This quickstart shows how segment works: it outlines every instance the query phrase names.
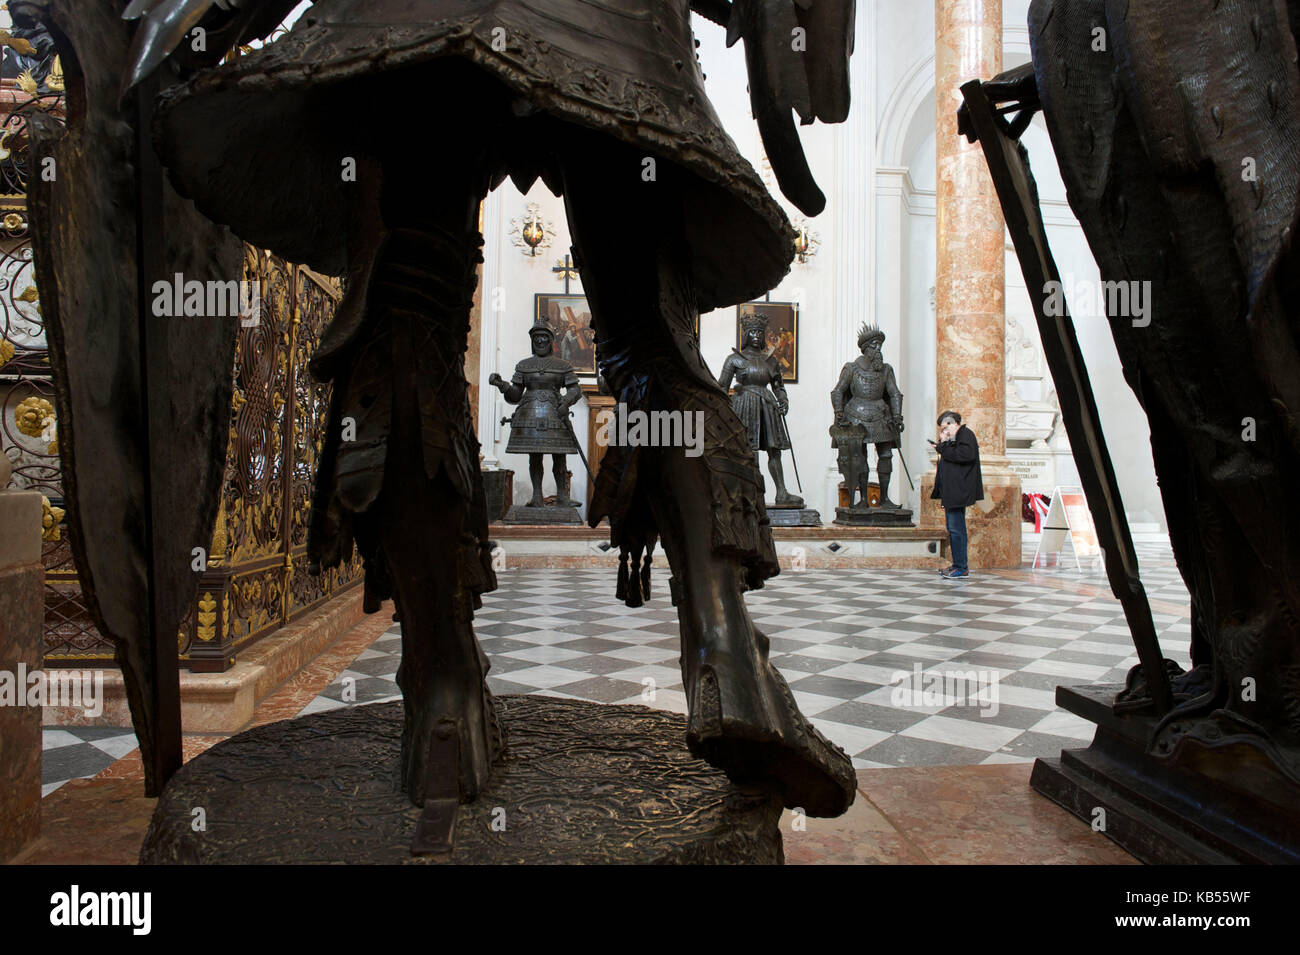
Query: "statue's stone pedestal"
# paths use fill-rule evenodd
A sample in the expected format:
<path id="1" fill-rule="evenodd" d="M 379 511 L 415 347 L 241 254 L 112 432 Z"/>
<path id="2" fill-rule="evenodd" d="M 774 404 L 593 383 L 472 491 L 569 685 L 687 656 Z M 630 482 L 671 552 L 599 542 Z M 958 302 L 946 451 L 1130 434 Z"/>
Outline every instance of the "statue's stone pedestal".
<path id="1" fill-rule="evenodd" d="M 1146 864 L 1300 864 L 1300 784 L 1274 760 L 1260 740 L 1226 721 L 1222 725 L 1212 715 L 1180 720 L 1172 726 L 1176 741 L 1158 756 L 1148 752 L 1148 742 L 1158 723 L 1152 715 L 1116 714 L 1111 704 L 1123 685 L 1058 686 L 1057 705 L 1098 725 L 1090 747 L 1063 751 L 1059 757 L 1036 760 L 1030 786 L 1091 826 L 1099 822 L 1098 808 L 1106 810 L 1104 834 Z"/>
<path id="2" fill-rule="evenodd" d="M 502 520 L 508 511 L 514 496 L 514 470 L 483 470 L 481 474 L 484 485 L 485 499 L 490 523 Z"/>
<path id="3" fill-rule="evenodd" d="M 396 787 L 403 710 L 400 703 L 360 705 L 262 726 L 221 742 L 184 766 L 170 782 L 159 801 L 141 851 L 141 864 L 367 863 L 371 864 L 702 863 L 782 863 L 780 798 L 763 789 L 743 790 L 685 749 L 683 716 L 638 706 L 614 706 L 534 696 L 498 696 L 509 751 L 477 801 L 460 807 L 452 854 L 413 858 L 409 847 L 420 813 Z M 194 832 L 194 807 L 203 807 L 207 831 Z"/>
<path id="4" fill-rule="evenodd" d="M 819 512 L 814 509 L 795 506 L 767 504 L 766 507 L 771 527 L 821 527 L 821 520 Z"/>
<path id="5" fill-rule="evenodd" d="M 579 525 L 584 523 L 576 506 L 563 507 L 553 506 L 534 507 L 527 505 L 513 505 L 508 511 L 504 519 L 504 524 L 515 525 Z"/>
<path id="6" fill-rule="evenodd" d="M 915 527 L 912 520 L 913 512 L 906 508 L 885 508 L 877 506 L 875 507 L 837 507 L 834 524 L 843 526 L 864 527 Z"/>

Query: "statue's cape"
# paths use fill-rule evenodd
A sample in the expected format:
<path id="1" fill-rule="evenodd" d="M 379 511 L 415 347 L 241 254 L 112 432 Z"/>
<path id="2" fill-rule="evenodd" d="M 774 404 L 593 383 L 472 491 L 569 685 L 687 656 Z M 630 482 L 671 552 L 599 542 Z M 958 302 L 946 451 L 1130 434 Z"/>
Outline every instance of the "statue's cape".
<path id="1" fill-rule="evenodd" d="M 118 86 L 127 57 L 130 27 L 120 19 L 124 3 L 49 0 L 43 18 L 58 38 L 63 62 L 78 65 L 66 71 L 70 108 L 66 130 L 43 116 L 34 121 L 36 170 L 47 155 L 55 160 L 56 181 L 32 175 L 30 190 L 35 265 L 56 393 L 63 481 L 72 548 L 90 613 L 101 633 L 115 642 L 150 792 L 157 792 L 151 758 L 159 730 L 154 702 L 159 681 L 177 676 L 155 672 L 154 641 L 175 641 L 184 615 L 194 599 L 198 576 L 191 568 L 194 547 L 210 548 L 228 445 L 238 318 L 152 317 L 150 326 L 149 433 L 145 427 L 138 302 L 153 292 L 137 284 L 138 203 L 134 128 L 118 109 Z M 162 279 L 229 281 L 243 276 L 242 244 L 199 214 L 163 183 Z M 151 461 L 156 523 L 153 541 L 145 536 L 146 464 Z M 156 576 L 156 629 L 152 628 L 146 581 L 150 555 Z"/>

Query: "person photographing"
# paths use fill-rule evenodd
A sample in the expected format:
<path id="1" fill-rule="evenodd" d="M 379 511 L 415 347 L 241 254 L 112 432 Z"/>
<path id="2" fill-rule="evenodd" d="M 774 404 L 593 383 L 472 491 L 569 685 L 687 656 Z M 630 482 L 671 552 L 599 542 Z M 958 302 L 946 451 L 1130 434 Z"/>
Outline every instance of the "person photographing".
<path id="1" fill-rule="evenodd" d="M 968 577 L 968 539 L 965 515 L 965 509 L 984 498 L 978 443 L 971 429 L 963 424 L 960 414 L 954 411 L 945 411 L 938 418 L 938 441 L 927 439 L 939 455 L 935 483 L 931 498 L 940 500 L 945 511 L 953 565 L 941 571 L 941 575 L 951 579 Z"/>

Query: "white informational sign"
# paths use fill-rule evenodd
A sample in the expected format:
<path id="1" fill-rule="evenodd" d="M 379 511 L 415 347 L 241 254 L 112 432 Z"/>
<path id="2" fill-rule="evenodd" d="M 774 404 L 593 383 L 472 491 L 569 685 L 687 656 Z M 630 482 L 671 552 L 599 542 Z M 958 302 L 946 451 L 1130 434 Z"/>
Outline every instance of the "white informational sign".
<path id="1" fill-rule="evenodd" d="M 1083 490 L 1078 487 L 1059 487 L 1054 488 L 1048 512 L 1043 522 L 1042 532 L 1035 554 L 1032 566 L 1037 566 L 1041 554 L 1046 567 L 1046 556 L 1055 553 L 1059 565 L 1060 555 L 1068 535 L 1073 544 L 1077 569 L 1082 570 L 1080 559 L 1084 557 L 1099 557 L 1101 553 L 1092 517 Z"/>

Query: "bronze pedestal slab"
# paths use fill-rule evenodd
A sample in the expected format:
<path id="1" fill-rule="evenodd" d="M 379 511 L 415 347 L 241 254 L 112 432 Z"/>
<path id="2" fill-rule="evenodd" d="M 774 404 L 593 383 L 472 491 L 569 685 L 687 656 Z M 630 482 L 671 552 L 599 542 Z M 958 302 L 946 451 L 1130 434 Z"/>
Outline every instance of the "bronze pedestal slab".
<path id="1" fill-rule="evenodd" d="M 358 705 L 258 727 L 218 744 L 181 768 L 160 799 L 141 851 L 141 864 L 526 864 L 783 863 L 780 798 L 763 789 L 738 789 L 719 771 L 690 756 L 683 743 L 687 721 L 680 715 L 632 705 L 607 705 L 534 696 L 497 696 L 508 750 L 479 799 L 460 807 L 451 854 L 413 858 L 409 849 L 420 811 L 398 790 L 395 776 L 402 725 L 401 702 Z M 202 808 L 206 831 L 195 831 L 195 808 Z"/>

